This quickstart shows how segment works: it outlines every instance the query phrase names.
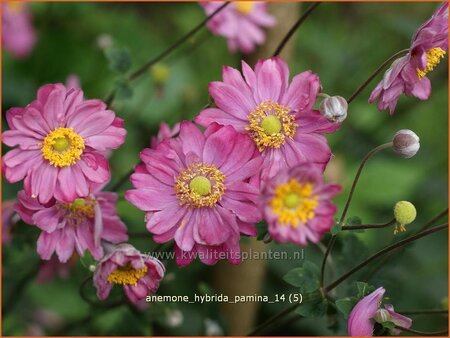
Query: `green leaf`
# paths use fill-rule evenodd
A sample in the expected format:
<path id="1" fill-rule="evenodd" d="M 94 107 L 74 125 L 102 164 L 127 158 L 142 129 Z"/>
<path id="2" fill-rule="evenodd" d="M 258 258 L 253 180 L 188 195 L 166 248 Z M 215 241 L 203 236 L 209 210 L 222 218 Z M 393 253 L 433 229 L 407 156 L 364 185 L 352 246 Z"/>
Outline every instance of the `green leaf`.
<path id="1" fill-rule="evenodd" d="M 346 225 L 361 225 L 362 223 L 362 221 L 360 217 L 356 216 L 351 216 L 353 217 L 349 217 L 346 222 Z"/>
<path id="2" fill-rule="evenodd" d="M 302 267 L 295 268 L 288 272 L 283 278 L 286 282 L 296 287 L 299 287 L 301 292 L 306 293 L 312 292 L 318 289 L 320 285 L 319 282 L 319 270 L 315 264 L 307 260 Z"/>
<path id="3" fill-rule="evenodd" d="M 130 51 L 126 48 L 113 47 L 105 50 L 105 55 L 109 63 L 109 68 L 113 71 L 120 73 L 124 73 L 128 71 L 131 67 L 132 62 L 131 61 L 131 56 Z"/>
<path id="4" fill-rule="evenodd" d="M 395 328 L 395 324 L 392 322 L 385 322 L 381 323 L 382 326 L 388 329 L 393 329 Z"/>
<path id="5" fill-rule="evenodd" d="M 328 304 L 327 300 L 323 298 L 321 294 L 318 291 L 305 296 L 304 301 L 297 308 L 295 312 L 305 317 L 323 317 L 326 313 Z"/>
<path id="6" fill-rule="evenodd" d="M 358 291 L 357 296 L 358 299 L 360 299 L 364 297 L 375 290 L 375 287 L 372 286 L 364 282 L 358 282 L 360 281 L 356 282 L 356 286 Z"/>
<path id="7" fill-rule="evenodd" d="M 335 301 L 337 302 L 335 303 L 338 310 L 343 314 L 345 319 L 347 319 L 351 311 L 356 304 L 357 303 L 357 299 L 354 298 L 356 297 L 347 297 Z"/>
<path id="8" fill-rule="evenodd" d="M 331 233 L 333 236 L 338 234 L 342 229 L 342 226 L 339 224 L 335 224 L 331 229 Z"/>

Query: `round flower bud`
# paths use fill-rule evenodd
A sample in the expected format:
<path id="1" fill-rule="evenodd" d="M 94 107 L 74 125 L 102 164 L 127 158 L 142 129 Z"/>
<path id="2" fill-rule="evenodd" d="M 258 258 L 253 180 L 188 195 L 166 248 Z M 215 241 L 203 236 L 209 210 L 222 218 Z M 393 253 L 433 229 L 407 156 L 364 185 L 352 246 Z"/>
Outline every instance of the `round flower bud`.
<path id="1" fill-rule="evenodd" d="M 374 319 L 376 322 L 381 324 L 387 322 L 391 321 L 392 319 L 391 315 L 388 310 L 380 308 L 377 311 L 375 314 Z"/>
<path id="2" fill-rule="evenodd" d="M 414 156 L 418 151 L 420 147 L 420 140 L 418 136 L 412 131 L 407 129 L 402 129 L 397 132 L 394 136 L 393 141 L 393 147 L 395 152 L 402 157 L 406 158 L 410 158 Z"/>
<path id="3" fill-rule="evenodd" d="M 416 209 L 414 205 L 410 202 L 406 201 L 400 201 L 395 204 L 394 211 L 394 217 L 398 224 L 402 225 L 406 225 L 412 223 L 415 219 L 417 215 Z"/>
<path id="4" fill-rule="evenodd" d="M 339 96 L 331 96 L 323 99 L 320 104 L 319 109 L 322 115 L 326 117 L 329 121 L 341 123 L 346 119 L 347 115 L 348 103 L 343 97 Z"/>

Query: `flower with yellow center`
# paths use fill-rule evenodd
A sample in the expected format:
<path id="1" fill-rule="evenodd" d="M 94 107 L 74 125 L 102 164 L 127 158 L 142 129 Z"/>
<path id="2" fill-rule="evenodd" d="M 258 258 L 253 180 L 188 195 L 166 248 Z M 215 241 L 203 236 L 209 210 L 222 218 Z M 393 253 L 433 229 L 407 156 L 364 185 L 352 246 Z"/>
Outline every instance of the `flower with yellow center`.
<path id="1" fill-rule="evenodd" d="M 315 217 L 315 210 L 318 205 L 318 199 L 313 193 L 313 186 L 309 183 L 301 183 L 294 179 L 290 179 L 289 182 L 280 185 L 276 187 L 274 196 L 271 201 L 272 212 L 278 216 L 279 223 L 285 225 L 289 225 L 293 228 L 295 228 L 311 219 Z"/>
<path id="2" fill-rule="evenodd" d="M 254 110 L 250 112 L 248 116 L 249 124 L 246 128 L 250 136 L 254 141 L 261 153 L 267 148 L 280 148 L 286 141 L 286 137 L 292 139 L 295 135 L 298 126 L 295 122 L 295 116 L 290 113 L 290 108 L 279 104 L 270 100 L 267 100 L 258 105 Z"/>
<path id="3" fill-rule="evenodd" d="M 190 166 L 189 168 L 182 170 L 178 176 L 175 187 L 176 195 L 179 200 L 179 204 L 194 208 L 205 207 L 212 207 L 220 200 L 223 195 L 226 188 L 224 183 L 225 177 L 216 166 L 202 163 L 197 163 Z"/>
<path id="4" fill-rule="evenodd" d="M 239 1 L 235 2 L 235 7 L 238 12 L 244 15 L 249 15 L 252 11 L 254 7 L 254 2 L 250 1 Z"/>
<path id="5" fill-rule="evenodd" d="M 41 150 L 44 158 L 50 162 L 50 164 L 56 167 L 64 167 L 73 165 L 79 160 L 85 148 L 85 144 L 83 138 L 74 131 L 73 128 L 64 128 L 60 127 L 50 132 L 44 139 Z"/>
<path id="6" fill-rule="evenodd" d="M 111 284 L 130 285 L 137 286 L 138 280 L 145 276 L 148 270 L 147 266 L 145 266 L 141 269 L 134 269 L 130 263 L 125 266 L 120 266 L 115 270 L 108 275 L 107 281 Z"/>
<path id="7" fill-rule="evenodd" d="M 445 56 L 446 52 L 442 49 L 438 47 L 437 48 L 433 48 L 427 51 L 426 54 L 427 63 L 425 69 L 422 70 L 418 68 L 416 70 L 419 80 L 420 80 L 427 75 L 426 74 L 430 72 L 440 63 L 441 59 Z"/>

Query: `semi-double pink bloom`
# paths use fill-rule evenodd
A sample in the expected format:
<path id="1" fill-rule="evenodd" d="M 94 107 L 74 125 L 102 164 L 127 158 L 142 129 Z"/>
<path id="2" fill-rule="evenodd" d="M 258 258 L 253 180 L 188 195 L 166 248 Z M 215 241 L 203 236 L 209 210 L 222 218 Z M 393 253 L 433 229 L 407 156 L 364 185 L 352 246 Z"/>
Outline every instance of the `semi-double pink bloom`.
<path id="1" fill-rule="evenodd" d="M 448 3 L 444 2 L 430 19 L 419 28 L 413 36 L 410 48 L 408 54 L 394 61 L 392 65 L 384 75 L 383 79 L 376 87 L 371 94 L 369 100 L 369 104 L 377 100 L 377 106 L 380 111 L 385 110 L 389 108 L 390 114 L 393 114 L 399 98 L 403 94 L 412 95 L 421 100 L 427 100 L 431 93 L 431 81 L 426 77 L 427 73 L 433 70 L 445 55 L 448 48 Z"/>
<path id="2" fill-rule="evenodd" d="M 24 179 L 24 189 L 27 194 L 44 204 L 50 201 L 53 197 L 60 201 L 69 203 L 79 197 L 86 197 L 100 184 L 107 182 L 110 177 L 108 162 L 101 152 L 117 148 L 124 142 L 126 131 L 123 127 L 123 121 L 115 115 L 114 111 L 108 110 L 103 102 L 96 99 L 84 100 L 82 90 L 73 88 L 69 90 L 61 84 L 49 84 L 43 86 L 38 90 L 37 99 L 24 108 L 12 108 L 6 112 L 6 116 L 10 130 L 3 132 L 3 142 L 7 145 L 14 148 L 4 155 L 3 160 L 4 175 L 9 182 L 14 183 Z"/>
<path id="3" fill-rule="evenodd" d="M 228 67 L 224 67 L 222 72 L 223 82 L 210 82 L 209 91 L 217 107 L 204 109 L 194 121 L 206 127 L 215 122 L 224 125 L 231 125 L 239 132 L 248 134 L 257 146 L 264 159 L 264 164 L 262 174 L 263 179 L 273 177 L 278 171 L 287 167 L 294 167 L 303 162 L 312 162 L 324 168 L 331 157 L 331 151 L 323 134 L 334 132 L 341 124 L 329 122 L 319 111 L 313 109 L 318 94 L 320 90 L 320 84 L 318 76 L 309 71 L 297 74 L 289 84 L 289 71 L 287 63 L 277 56 L 266 60 L 259 60 L 253 71 L 244 61 L 242 67 L 243 78 L 238 70 Z"/>

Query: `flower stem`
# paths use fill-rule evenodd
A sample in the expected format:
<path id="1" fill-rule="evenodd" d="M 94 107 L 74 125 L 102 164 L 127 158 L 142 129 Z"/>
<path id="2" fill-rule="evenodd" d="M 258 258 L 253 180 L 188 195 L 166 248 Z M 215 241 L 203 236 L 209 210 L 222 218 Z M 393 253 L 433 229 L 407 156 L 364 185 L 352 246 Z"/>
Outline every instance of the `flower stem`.
<path id="1" fill-rule="evenodd" d="M 389 58 L 378 67 L 361 86 L 358 87 L 355 91 L 347 100 L 348 104 L 350 104 L 367 86 L 381 71 L 383 71 L 386 66 L 390 63 L 397 58 L 406 54 L 409 52 L 409 49 L 405 49 L 396 53 Z"/>
<path id="2" fill-rule="evenodd" d="M 287 43 L 296 31 L 311 13 L 316 8 L 321 4 L 320 2 L 316 2 L 311 5 L 303 14 L 291 28 L 283 39 L 278 46 L 273 54 L 273 56 L 278 56 L 281 52 Z"/>
<path id="3" fill-rule="evenodd" d="M 158 55 L 150 60 L 131 74 L 128 78 L 129 81 L 132 81 L 136 79 L 146 72 L 150 67 L 160 61 L 166 57 L 180 46 L 187 41 L 200 30 L 216 15 L 227 6 L 231 2 L 227 1 L 208 16 L 201 22 L 190 31 L 180 38 L 168 48 Z M 114 89 L 105 101 L 108 106 L 113 102 L 116 92 Z"/>
<path id="4" fill-rule="evenodd" d="M 350 276 L 359 270 L 364 267 L 369 263 L 379 257 L 391 251 L 395 250 L 404 246 L 416 240 L 438 231 L 448 229 L 448 223 L 446 223 L 421 232 L 384 248 L 371 256 L 341 276 L 324 288 L 324 291 L 327 292 L 331 291 Z"/>
<path id="5" fill-rule="evenodd" d="M 375 229 L 384 228 L 389 226 L 395 223 L 395 219 L 392 219 L 392 220 L 386 223 L 378 224 L 365 224 L 350 226 L 342 226 L 341 230 L 356 230 L 371 229 Z"/>
<path id="6" fill-rule="evenodd" d="M 432 310 L 416 310 L 400 311 L 396 311 L 399 313 L 405 315 L 432 315 L 437 314 L 448 315 L 448 310 L 434 309 L 430 309 Z"/>
<path id="7" fill-rule="evenodd" d="M 392 146 L 392 142 L 389 142 L 376 147 L 367 153 L 362 160 L 352 184 L 350 191 L 341 216 L 338 224 L 342 225 L 344 221 L 354 193 L 357 184 L 362 171 L 368 159 L 380 151 Z M 336 241 L 336 235 L 333 235 L 330 240 L 328 244 L 326 252 L 325 252 L 321 267 L 320 282 L 321 289 L 324 284 L 324 280 L 325 270 L 327 259 Z"/>
<path id="8" fill-rule="evenodd" d="M 419 230 L 418 232 L 422 231 L 427 229 L 440 219 L 446 215 L 448 214 L 448 208 L 447 208 L 444 210 L 428 222 L 420 229 Z"/>
<path id="9" fill-rule="evenodd" d="M 399 326 L 395 326 L 395 328 L 400 330 L 406 332 L 421 336 L 443 336 L 448 334 L 448 330 L 445 330 L 433 332 L 427 332 L 419 331 L 414 329 L 401 327 Z"/>

